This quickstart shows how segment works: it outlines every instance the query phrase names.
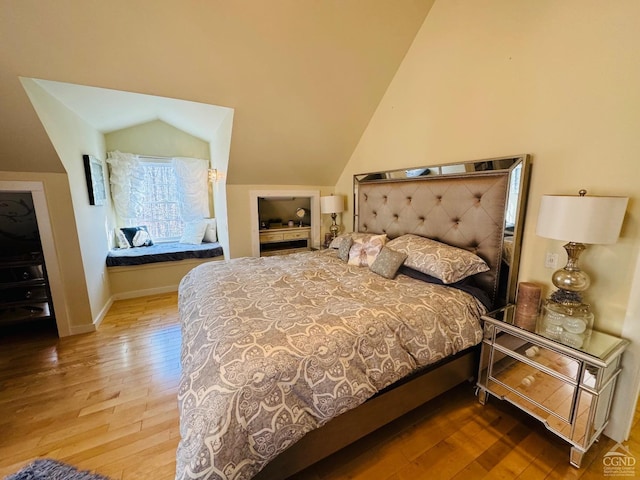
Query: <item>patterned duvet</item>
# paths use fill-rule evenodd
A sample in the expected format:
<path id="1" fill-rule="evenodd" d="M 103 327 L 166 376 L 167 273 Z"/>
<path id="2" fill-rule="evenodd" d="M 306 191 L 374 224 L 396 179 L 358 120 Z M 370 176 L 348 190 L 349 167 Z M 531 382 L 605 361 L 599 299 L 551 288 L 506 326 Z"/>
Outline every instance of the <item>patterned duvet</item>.
<path id="1" fill-rule="evenodd" d="M 181 436 L 177 457 L 177 479 L 249 479 L 273 458 L 310 431 L 342 413 L 359 405 L 382 389 L 415 370 L 479 343 L 482 337 L 478 319 L 485 309 L 470 294 L 447 287 L 425 283 L 400 274 L 391 281 L 369 271 L 366 267 L 350 266 L 336 258 L 334 251 L 326 250 L 276 257 L 246 258 L 200 265 L 185 276 L 180 285 L 179 306 L 182 328 L 182 376 L 179 391 L 180 428 Z"/>

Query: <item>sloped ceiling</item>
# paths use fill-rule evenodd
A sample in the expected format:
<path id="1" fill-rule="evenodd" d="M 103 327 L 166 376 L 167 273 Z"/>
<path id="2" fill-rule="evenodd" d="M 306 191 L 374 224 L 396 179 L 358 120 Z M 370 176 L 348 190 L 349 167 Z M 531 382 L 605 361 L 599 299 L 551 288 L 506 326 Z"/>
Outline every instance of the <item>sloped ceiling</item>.
<path id="1" fill-rule="evenodd" d="M 235 109 L 228 184 L 334 184 L 434 1 L 432 0 L 209 0 L 205 2 L 177 2 L 173 0 L 114 0 L 107 2 L 80 0 L 0 0 L 0 170 L 38 172 L 63 172 L 63 168 L 19 81 L 21 76 L 185 100 Z"/>
<path id="2" fill-rule="evenodd" d="M 209 142 L 214 140 L 216 131 L 230 110 L 224 107 L 163 97 L 72 84 L 38 79 L 34 79 L 36 83 L 100 132 L 104 134 L 155 120 L 160 120 L 202 140 Z"/>

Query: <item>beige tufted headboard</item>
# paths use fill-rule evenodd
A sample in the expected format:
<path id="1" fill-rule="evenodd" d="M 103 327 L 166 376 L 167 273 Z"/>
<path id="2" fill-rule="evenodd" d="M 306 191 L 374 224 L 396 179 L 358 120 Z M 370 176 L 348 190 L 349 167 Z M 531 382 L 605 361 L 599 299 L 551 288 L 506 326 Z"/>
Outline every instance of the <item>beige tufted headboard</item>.
<path id="1" fill-rule="evenodd" d="M 505 213 L 509 184 L 509 172 L 501 172 L 439 177 L 422 177 L 417 179 L 387 180 L 360 184 L 357 191 L 355 225 L 358 232 L 386 233 L 390 239 L 409 233 L 423 236 L 474 252 L 486 261 L 491 270 L 477 276 L 478 283 L 495 302 L 497 293 L 502 254 L 502 240 L 504 235 Z"/>

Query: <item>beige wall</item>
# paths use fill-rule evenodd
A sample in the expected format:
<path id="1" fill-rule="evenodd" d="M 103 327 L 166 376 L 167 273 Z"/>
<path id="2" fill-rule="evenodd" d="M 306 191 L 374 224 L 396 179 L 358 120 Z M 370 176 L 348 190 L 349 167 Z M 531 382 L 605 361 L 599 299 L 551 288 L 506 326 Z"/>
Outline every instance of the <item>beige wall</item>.
<path id="1" fill-rule="evenodd" d="M 191 157 L 209 160 L 209 143 L 174 127 L 160 120 L 149 122 L 105 134 L 105 143 L 107 151 L 118 150 L 123 152 L 147 155 Z"/>
<path id="2" fill-rule="evenodd" d="M 212 185 L 212 191 L 214 202 L 214 216 L 216 217 L 218 240 L 224 251 L 225 258 L 230 258 L 229 247 L 229 236 L 228 213 L 226 183 L 227 179 L 232 131 L 233 125 L 234 111 L 229 109 L 224 119 L 220 124 L 213 137 L 213 139 L 210 143 L 210 155 L 212 167 L 216 169 L 219 177 Z"/>
<path id="3" fill-rule="evenodd" d="M 594 304 L 597 328 L 620 334 L 640 241 L 639 225 L 640 211 L 637 153 L 640 149 L 640 98 L 634 93 L 640 83 L 640 65 L 634 45 L 640 44 L 640 30 L 634 20 L 640 17 L 640 1 L 601 2 L 576 0 L 559 2 L 547 0 L 436 1 L 337 184 L 336 192 L 350 194 L 354 173 L 524 153 L 534 156 L 520 279 L 550 285 L 551 270 L 544 268 L 544 256 L 547 251 L 560 253 L 561 263 L 566 257 L 561 242 L 544 239 L 534 235 L 540 195 L 548 193 L 575 194 L 581 187 L 596 195 L 623 195 L 631 197 L 622 237 L 616 245 L 588 247 L 581 262 L 593 279 L 587 298 Z"/>
<path id="4" fill-rule="evenodd" d="M 77 278 L 73 281 L 78 284 L 75 295 L 79 296 L 88 295 L 92 315 L 82 319 L 81 323 L 94 323 L 102 317 L 111 297 L 106 271 L 105 259 L 108 248 L 107 235 L 107 217 L 110 203 L 102 206 L 91 206 L 89 202 L 82 155 L 90 154 L 104 161 L 104 136 L 49 94 L 31 79 L 22 79 L 23 84 L 46 131 L 67 172 L 70 196 L 70 203 L 65 206 L 75 218 L 75 228 L 67 230 L 63 236 L 59 238 L 64 243 L 62 248 L 79 250 L 84 273 L 84 283 L 81 287 Z"/>

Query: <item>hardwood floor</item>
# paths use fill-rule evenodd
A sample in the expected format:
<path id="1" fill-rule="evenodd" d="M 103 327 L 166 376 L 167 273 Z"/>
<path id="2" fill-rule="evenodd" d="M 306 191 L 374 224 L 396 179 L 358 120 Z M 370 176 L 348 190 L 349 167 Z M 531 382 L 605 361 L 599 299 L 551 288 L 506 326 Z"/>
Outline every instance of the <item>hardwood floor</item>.
<path id="1" fill-rule="evenodd" d="M 177 317 L 177 294 L 168 294 L 115 302 L 97 333 L 58 339 L 52 331 L 0 332 L 0 479 L 39 457 L 57 458 L 83 469 L 94 470 L 113 479 L 173 479 L 175 471 L 175 451 L 179 437 L 176 394 L 179 380 L 180 330 Z M 568 464 L 569 445 L 545 430 L 542 425 L 504 402 L 491 399 L 484 408 L 478 404 L 471 385 L 462 385 L 296 476 L 300 480 L 357 479 L 378 480 L 458 479 L 586 479 L 603 478 L 603 455 L 616 444 L 605 436 L 588 452 L 580 470 Z M 640 458 L 640 430 L 637 411 L 636 420 L 628 446 L 632 454 Z"/>

